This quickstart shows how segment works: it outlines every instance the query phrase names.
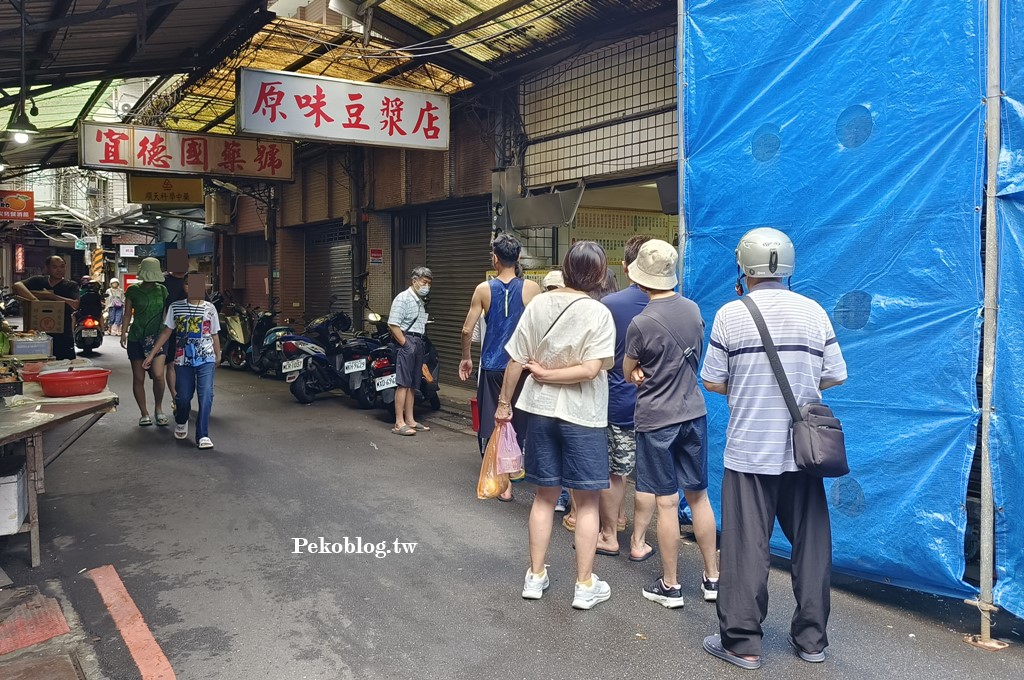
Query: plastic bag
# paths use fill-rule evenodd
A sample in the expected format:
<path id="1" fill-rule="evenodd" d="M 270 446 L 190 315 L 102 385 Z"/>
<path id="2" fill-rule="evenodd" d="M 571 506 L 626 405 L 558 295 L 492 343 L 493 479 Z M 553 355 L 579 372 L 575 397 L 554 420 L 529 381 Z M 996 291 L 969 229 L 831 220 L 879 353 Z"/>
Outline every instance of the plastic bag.
<path id="1" fill-rule="evenodd" d="M 490 438 L 482 461 L 477 489 L 477 499 L 492 499 L 502 494 L 509 486 L 509 478 L 507 474 L 500 474 L 497 470 L 499 441 L 502 428 L 497 427 Z"/>
<path id="2" fill-rule="evenodd" d="M 511 478 L 520 478 L 523 470 L 523 454 L 519 447 L 515 431 L 511 423 L 502 423 L 500 427 L 500 435 L 498 444 L 497 463 L 497 470 L 499 474 L 509 474 Z"/>

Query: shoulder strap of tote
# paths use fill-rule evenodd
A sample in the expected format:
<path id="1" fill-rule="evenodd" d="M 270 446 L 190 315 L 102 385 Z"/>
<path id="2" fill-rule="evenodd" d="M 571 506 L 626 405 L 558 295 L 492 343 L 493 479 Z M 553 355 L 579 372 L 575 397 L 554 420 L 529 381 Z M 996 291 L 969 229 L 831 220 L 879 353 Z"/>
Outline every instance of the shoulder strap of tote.
<path id="1" fill-rule="evenodd" d="M 751 315 L 759 332 L 765 350 L 782 393 L 794 422 L 800 422 L 802 418 L 790 384 L 786 375 L 776 348 L 771 337 L 765 321 L 756 304 L 749 296 L 743 296 L 741 300 Z"/>
<path id="2" fill-rule="evenodd" d="M 558 315 L 545 332 L 538 344 L 547 336 L 562 317 L 572 306 L 581 301 L 587 299 L 593 299 L 588 296 L 582 296 L 570 302 Z"/>

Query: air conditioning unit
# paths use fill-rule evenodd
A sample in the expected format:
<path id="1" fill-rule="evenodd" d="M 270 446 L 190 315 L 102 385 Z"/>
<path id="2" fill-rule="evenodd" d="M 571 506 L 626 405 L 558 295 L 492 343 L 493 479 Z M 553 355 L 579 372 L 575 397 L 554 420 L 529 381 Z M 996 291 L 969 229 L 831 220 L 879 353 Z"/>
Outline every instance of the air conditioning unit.
<path id="1" fill-rule="evenodd" d="M 206 194 L 204 203 L 205 209 L 205 224 L 208 229 L 215 231 L 219 231 L 230 233 L 234 233 L 234 225 L 232 224 L 229 201 L 229 196 L 224 192 L 213 192 Z"/>

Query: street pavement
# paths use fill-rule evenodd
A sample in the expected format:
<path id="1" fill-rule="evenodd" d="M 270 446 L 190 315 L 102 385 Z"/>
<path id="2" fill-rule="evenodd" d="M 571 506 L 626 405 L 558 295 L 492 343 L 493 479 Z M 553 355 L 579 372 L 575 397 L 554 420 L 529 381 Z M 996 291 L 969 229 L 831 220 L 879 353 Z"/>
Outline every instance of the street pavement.
<path id="1" fill-rule="evenodd" d="M 471 678 L 729 678 L 746 674 L 702 652 L 701 638 L 717 631 L 715 608 L 699 599 L 700 562 L 696 546 L 688 541 L 681 548 L 680 571 L 687 606 L 671 611 L 641 598 L 640 587 L 660 576 L 657 558 L 637 565 L 626 560 L 627 536 L 621 535 L 622 557 L 598 557 L 594 571 L 611 584 L 612 600 L 583 613 L 570 608 L 574 578 L 572 535 L 556 525 L 549 556 L 551 587 L 540 602 L 519 597 L 527 562 L 527 520 L 532 494 L 525 484 L 516 485 L 513 504 L 475 499 L 479 454 L 462 418 L 423 414 L 434 430 L 411 437 L 393 436 L 384 411 L 360 411 L 348 398 L 328 396 L 307 407 L 295 403 L 282 382 L 224 368 L 217 370 L 211 452 L 173 439 L 170 427 L 138 427 L 126 353 L 108 337 L 95 363 L 113 369 L 110 385 L 121 397 L 120 409 L 104 418 L 46 471 L 46 493 L 40 500 L 43 566 L 28 570 L 25 536 L 0 541 L 0 563 L 17 585 L 57 583 L 80 618 L 106 678 L 132 680 L 142 677 L 85 570 L 113 565 L 180 680 Z M 1021 678 L 1024 674 L 1024 621 L 997 613 L 995 634 L 1013 643 L 1005 652 L 989 653 L 964 644 L 962 634 L 978 631 L 978 612 L 962 603 L 839 576 L 835 577 L 828 660 L 812 665 L 795 658 L 786 641 L 793 604 L 785 562 L 778 561 L 770 577 L 771 600 L 761 678 Z M 297 537 L 316 544 L 322 536 L 327 543 L 383 543 L 384 554 L 293 554 Z M 394 541 L 416 545 L 413 554 L 398 554 Z"/>

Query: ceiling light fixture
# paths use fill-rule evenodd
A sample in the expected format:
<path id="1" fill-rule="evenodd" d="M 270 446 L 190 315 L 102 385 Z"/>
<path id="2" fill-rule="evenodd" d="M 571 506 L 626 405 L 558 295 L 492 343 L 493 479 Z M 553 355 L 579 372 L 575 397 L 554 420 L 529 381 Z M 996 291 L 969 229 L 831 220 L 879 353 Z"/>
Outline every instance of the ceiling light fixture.
<path id="1" fill-rule="evenodd" d="M 26 75 L 27 77 L 25 58 L 25 22 L 26 4 L 22 3 L 20 12 L 21 44 L 21 83 L 20 96 L 13 120 L 8 127 L 9 131 L 14 133 L 14 138 L 17 143 L 24 144 L 28 142 L 31 135 L 37 134 L 39 130 L 29 119 L 25 111 L 26 97 Z M 33 100 L 33 110 L 37 110 Z"/>

